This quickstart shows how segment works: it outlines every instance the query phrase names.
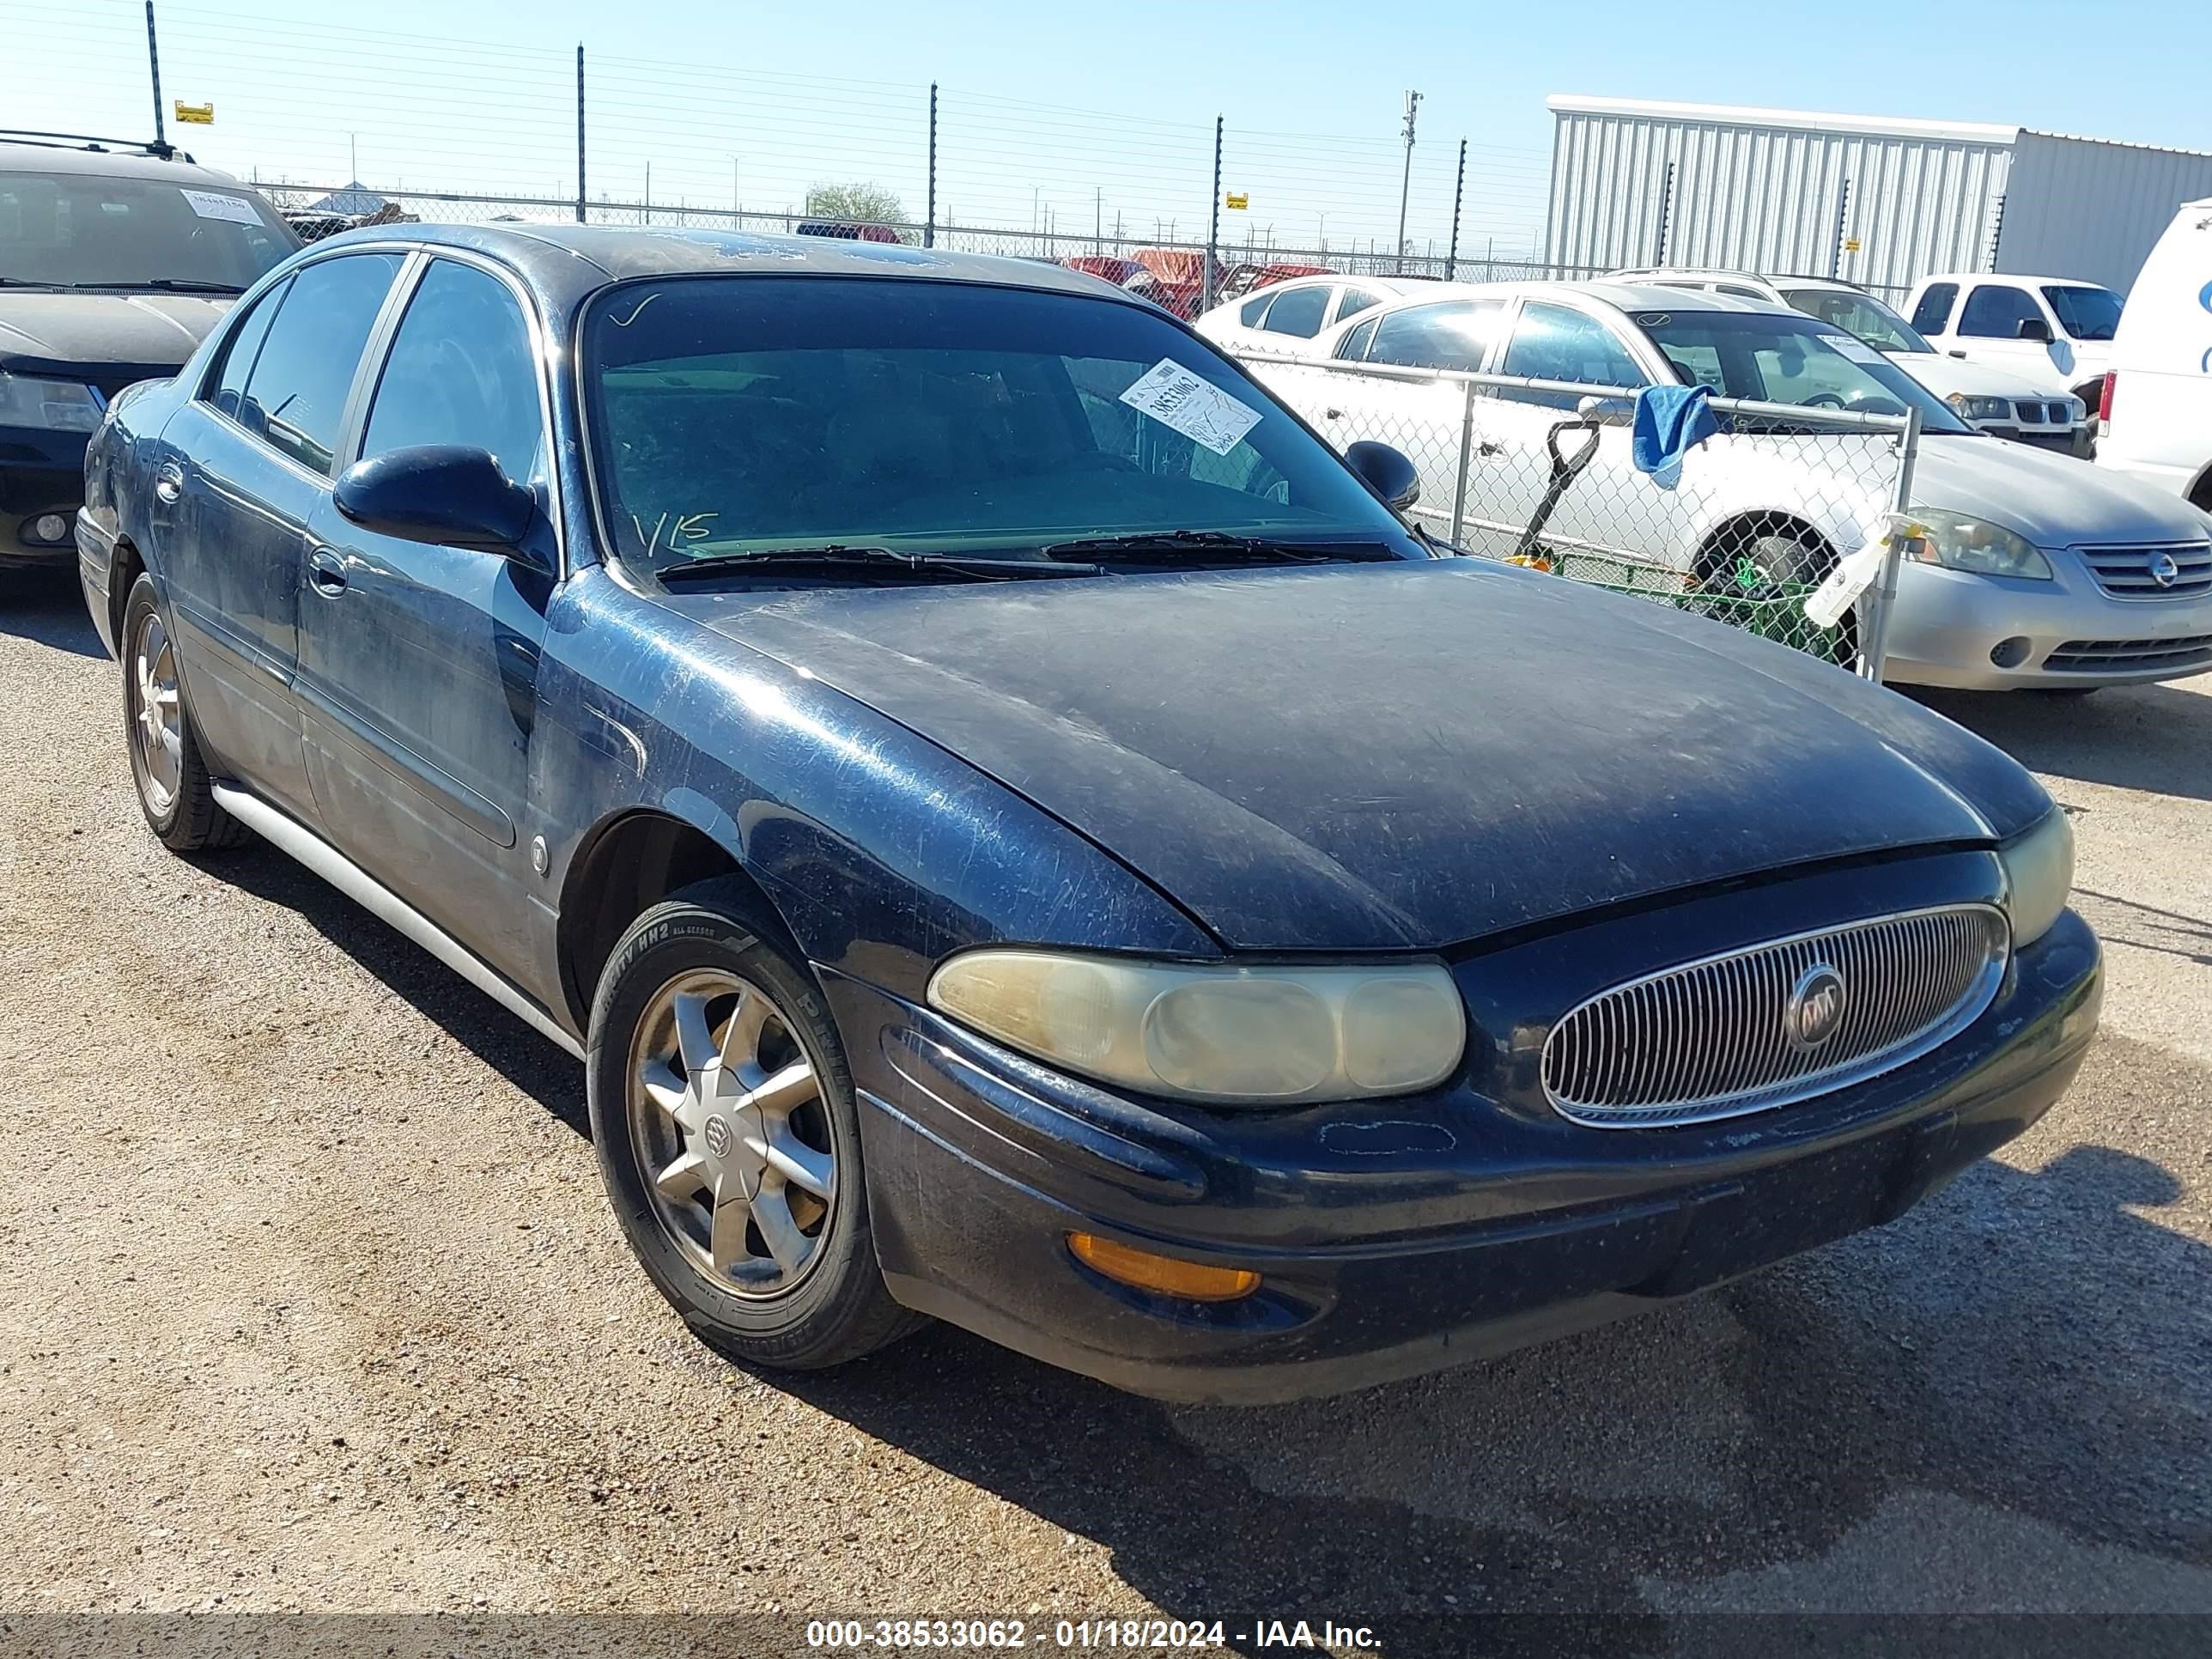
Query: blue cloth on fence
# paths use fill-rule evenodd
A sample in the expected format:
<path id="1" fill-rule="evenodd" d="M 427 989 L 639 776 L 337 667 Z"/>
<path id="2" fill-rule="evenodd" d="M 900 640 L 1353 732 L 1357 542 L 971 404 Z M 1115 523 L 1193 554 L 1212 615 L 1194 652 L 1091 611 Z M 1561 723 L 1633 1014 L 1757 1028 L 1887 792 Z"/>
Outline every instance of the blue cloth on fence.
<path id="1" fill-rule="evenodd" d="M 1687 450 L 1718 432 L 1717 418 L 1708 404 L 1711 388 L 1702 384 L 1691 386 L 1653 386 L 1644 388 L 1638 397 L 1632 423 L 1632 459 L 1637 469 L 1650 475 L 1680 465 Z"/>

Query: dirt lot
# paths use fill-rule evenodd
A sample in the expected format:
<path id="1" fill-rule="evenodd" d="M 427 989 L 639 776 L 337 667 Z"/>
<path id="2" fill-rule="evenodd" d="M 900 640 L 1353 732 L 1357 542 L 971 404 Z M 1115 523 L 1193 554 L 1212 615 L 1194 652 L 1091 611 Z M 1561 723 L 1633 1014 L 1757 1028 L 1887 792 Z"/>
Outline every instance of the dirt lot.
<path id="1" fill-rule="evenodd" d="M 15 1110 L 0 1154 L 0 1243 L 10 1267 L 0 1325 L 0 1619 L 69 1610 L 696 1611 L 1042 1616 L 1139 1613 L 1376 1624 L 1501 1608 L 1563 1615 L 1553 1639 L 1615 1616 L 1611 1651 L 1666 1651 L 1707 1611 L 2212 1612 L 2212 694 L 2180 687 L 1940 706 L 2021 756 L 2079 816 L 2081 904 L 2111 951 L 2106 1030 L 2073 1093 L 2037 1132 L 1893 1226 L 1639 1322 L 1461 1372 L 1335 1401 L 1255 1412 L 1145 1403 L 938 1329 L 837 1376 L 769 1382 L 732 1369 L 692 1343 L 634 1269 L 599 1193 L 574 1065 L 400 938 L 266 848 L 198 866 L 164 854 L 138 822 L 119 739 L 117 680 L 70 588 L 19 586 L 0 611 L 0 1063 Z M 2092 1645 L 2205 1651 L 2212 1621 L 2130 1626 Z M 1458 1649 L 1434 1635 L 1385 1644 L 1403 1654 Z"/>

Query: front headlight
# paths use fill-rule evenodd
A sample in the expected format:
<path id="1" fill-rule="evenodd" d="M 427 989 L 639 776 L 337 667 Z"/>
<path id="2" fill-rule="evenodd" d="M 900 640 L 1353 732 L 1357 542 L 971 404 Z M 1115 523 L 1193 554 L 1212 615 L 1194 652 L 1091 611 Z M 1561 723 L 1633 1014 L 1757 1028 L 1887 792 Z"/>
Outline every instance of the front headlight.
<path id="1" fill-rule="evenodd" d="M 2079 398 L 2069 397 L 2066 401 L 2069 424 L 2078 424 L 2087 417 L 2088 411 L 2087 404 Z"/>
<path id="2" fill-rule="evenodd" d="M 1961 418 L 1970 421 L 2008 419 L 2014 415 L 2009 400 L 2001 398 L 1952 393 L 1945 400 Z"/>
<path id="3" fill-rule="evenodd" d="M 2016 946 L 2025 945 L 2047 932 L 2064 909 L 2070 890 L 2074 864 L 2074 837 L 2069 821 L 2063 811 L 2056 807 L 2034 826 L 1999 848 L 1999 856 L 2006 874 L 2008 909 Z"/>
<path id="4" fill-rule="evenodd" d="M 78 383 L 22 376 L 0 372 L 0 425 L 60 431 L 92 431 L 98 426 L 103 410 L 92 387 Z"/>
<path id="5" fill-rule="evenodd" d="M 1980 518 L 1931 508 L 1914 508 L 1909 516 L 1911 521 L 1904 530 L 1908 556 L 1918 562 L 1972 573 L 2038 580 L 2051 580 L 2053 572 L 2043 554 L 2026 539 L 2010 531 Z"/>
<path id="6" fill-rule="evenodd" d="M 1436 963 L 1320 968 L 1182 964 L 1023 949 L 981 949 L 953 958 L 937 969 L 926 993 L 932 1006 L 1025 1054 L 1103 1082 L 1194 1101 L 1276 1104 L 1395 1095 L 1432 1086 L 1455 1070 L 1466 1042 L 1462 1005 L 1448 971 Z"/>

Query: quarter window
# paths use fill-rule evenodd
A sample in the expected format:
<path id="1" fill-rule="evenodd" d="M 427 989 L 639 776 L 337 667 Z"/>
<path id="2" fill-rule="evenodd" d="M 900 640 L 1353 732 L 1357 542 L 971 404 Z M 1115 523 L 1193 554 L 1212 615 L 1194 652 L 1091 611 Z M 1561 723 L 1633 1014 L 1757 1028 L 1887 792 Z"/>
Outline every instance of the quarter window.
<path id="1" fill-rule="evenodd" d="M 1931 285 L 1923 292 L 1911 319 L 1912 327 L 1924 334 L 1945 333 L 1958 291 L 1958 283 L 1939 283 Z"/>
<path id="2" fill-rule="evenodd" d="M 1349 330 L 1340 340 L 1334 354 L 1339 359 L 1358 361 L 1366 356 L 1370 343 L 1376 333 L 1379 319 L 1371 319 Z"/>
<path id="3" fill-rule="evenodd" d="M 1346 287 L 1341 292 L 1334 320 L 1340 322 L 1382 303 L 1382 296 L 1372 291 L 1353 287 Z"/>
<path id="4" fill-rule="evenodd" d="M 262 345 L 290 284 L 281 282 L 256 301 L 224 347 L 222 364 L 210 402 L 223 415 L 258 433 L 262 427 L 245 395 L 246 385 Z"/>
<path id="5" fill-rule="evenodd" d="M 1266 331 L 1310 339 L 1321 331 L 1333 289 L 1325 284 L 1283 289 L 1276 296 L 1261 325 Z"/>
<path id="6" fill-rule="evenodd" d="M 2026 320 L 2047 321 L 2037 303 L 2026 291 L 2012 286 L 1984 284 L 1974 289 L 1960 317 L 1958 334 L 1975 337 L 2017 339 L 2020 323 Z"/>
<path id="7" fill-rule="evenodd" d="M 538 471 L 543 434 L 538 372 L 528 328 L 514 297 L 501 282 L 478 269 L 447 259 L 434 260 L 410 300 L 384 368 L 369 414 L 362 453 L 365 458 L 416 445 L 460 445 L 490 451 L 509 477 L 528 482 Z"/>
<path id="8" fill-rule="evenodd" d="M 397 254 L 357 254 L 307 264 L 293 277 L 285 301 L 270 327 L 248 380 L 246 397 L 253 407 L 252 418 L 240 417 L 272 447 L 311 470 L 327 475 L 332 471 L 333 454 L 347 400 L 367 340 L 402 260 Z"/>
<path id="9" fill-rule="evenodd" d="M 1276 296 L 1273 291 L 1269 291 L 1243 303 L 1238 313 L 1241 325 L 1246 327 L 1255 328 L 1261 325 L 1263 316 L 1269 304 Z"/>

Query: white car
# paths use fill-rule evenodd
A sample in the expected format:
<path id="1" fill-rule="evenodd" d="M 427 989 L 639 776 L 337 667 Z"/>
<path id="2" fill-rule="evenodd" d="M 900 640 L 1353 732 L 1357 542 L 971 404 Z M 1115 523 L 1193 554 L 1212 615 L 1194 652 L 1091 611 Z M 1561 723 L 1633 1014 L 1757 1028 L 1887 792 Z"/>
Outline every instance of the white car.
<path id="1" fill-rule="evenodd" d="M 1465 452 L 1468 406 L 1462 381 L 1347 372 L 1346 365 L 1441 366 L 1620 392 L 1620 412 L 1645 385 L 1698 383 L 1745 399 L 1896 415 L 1917 407 L 1924 423 L 1911 500 L 1916 553 L 1900 569 L 1885 676 L 1893 681 L 1979 689 L 2090 690 L 2103 684 L 2176 678 L 2212 667 L 2212 518 L 2180 501 L 2070 457 L 1985 438 L 1881 354 L 1834 325 L 1757 301 L 1649 286 L 1589 283 L 1508 284 L 1434 292 L 1370 308 L 1310 340 L 1305 361 L 1249 355 L 1249 368 L 1341 450 L 1363 439 L 1388 443 L 1410 455 L 1422 475 L 1416 516 L 1432 531 L 1449 526 L 1463 455 L 1468 476 L 1465 540 L 1491 553 L 1510 551 L 1551 482 L 1553 432 L 1583 406 L 1580 392 L 1480 386 Z M 1749 564 L 1766 582 L 1806 584 L 1886 531 L 1896 466 L 1889 437 L 1725 432 L 1690 450 L 1674 477 L 1663 482 L 1634 470 L 1627 424 L 1617 418 L 1599 427 L 1594 459 L 1562 494 L 1543 533 L 1547 547 L 1633 553 L 1658 568 L 1708 582 Z"/>
<path id="2" fill-rule="evenodd" d="M 2104 433 L 2098 456 L 2100 465 L 2178 495 L 2212 512 L 2212 198 L 2183 205 L 2138 275 L 2113 343 L 2104 402 Z"/>
<path id="3" fill-rule="evenodd" d="M 2111 343 L 2124 308 L 2123 297 L 2100 285 L 2067 278 L 1982 273 L 1950 273 L 1923 276 L 1912 289 L 1905 310 L 1912 326 L 1938 349 L 1954 358 L 2020 374 L 2050 395 L 2072 395 L 2094 407 L 2108 364 Z"/>
<path id="4" fill-rule="evenodd" d="M 1246 354 L 1296 356 L 1308 349 L 1314 337 L 1368 309 L 1400 299 L 1458 291 L 1472 287 L 1417 278 L 1325 274 L 1271 284 L 1238 300 L 1217 306 L 1194 319 L 1192 326 L 1202 336 L 1224 349 Z"/>
<path id="5" fill-rule="evenodd" d="M 1896 312 L 1866 290 L 1837 279 L 1717 271 L 1656 270 L 1616 271 L 1605 280 L 1698 289 L 1787 307 L 1835 325 L 1871 344 L 1948 404 L 1960 418 L 1986 433 L 2079 456 L 2088 455 L 2093 430 L 2088 401 L 2069 393 L 2055 395 L 2018 373 L 1940 352 Z"/>

